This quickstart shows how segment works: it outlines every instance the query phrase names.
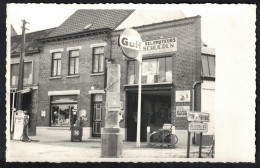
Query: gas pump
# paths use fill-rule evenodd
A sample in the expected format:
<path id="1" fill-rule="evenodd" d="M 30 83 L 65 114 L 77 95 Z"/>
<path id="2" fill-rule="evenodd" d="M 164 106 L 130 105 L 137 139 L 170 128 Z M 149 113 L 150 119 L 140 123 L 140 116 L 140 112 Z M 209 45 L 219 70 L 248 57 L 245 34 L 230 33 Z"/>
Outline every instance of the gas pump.
<path id="1" fill-rule="evenodd" d="M 28 139 L 28 129 L 29 117 L 30 116 L 26 115 L 26 111 L 19 110 L 16 113 L 15 117 L 14 115 L 14 129 L 13 140 L 18 140 L 27 141 Z"/>

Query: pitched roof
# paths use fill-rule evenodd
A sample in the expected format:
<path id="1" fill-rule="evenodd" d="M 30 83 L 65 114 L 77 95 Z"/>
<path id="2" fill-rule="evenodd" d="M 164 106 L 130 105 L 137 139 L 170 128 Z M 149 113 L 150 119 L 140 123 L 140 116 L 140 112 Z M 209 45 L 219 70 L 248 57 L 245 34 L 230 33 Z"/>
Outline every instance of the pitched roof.
<path id="1" fill-rule="evenodd" d="M 54 30 L 56 28 L 50 28 L 52 29 L 48 29 L 34 32 L 30 33 L 27 33 L 25 36 L 25 52 L 32 52 L 39 49 L 40 44 L 35 40 L 38 39 L 43 38 L 47 36 L 50 32 Z M 11 36 L 11 55 L 19 54 L 20 53 L 21 41 L 22 35 Z"/>
<path id="2" fill-rule="evenodd" d="M 95 30 L 99 29 L 106 28 L 114 29 L 131 14 L 134 10 L 112 10 L 92 9 L 82 9 L 78 10 L 73 14 L 63 23 L 58 27 L 51 33 L 47 36 L 50 37 L 59 36 L 67 34 L 71 34 L 75 33 L 82 32 L 85 30 Z M 87 27 L 85 26 L 91 26 L 87 29 L 84 29 Z"/>
<path id="3" fill-rule="evenodd" d="M 11 24 L 11 36 L 16 36 L 17 34 L 17 33 Z"/>

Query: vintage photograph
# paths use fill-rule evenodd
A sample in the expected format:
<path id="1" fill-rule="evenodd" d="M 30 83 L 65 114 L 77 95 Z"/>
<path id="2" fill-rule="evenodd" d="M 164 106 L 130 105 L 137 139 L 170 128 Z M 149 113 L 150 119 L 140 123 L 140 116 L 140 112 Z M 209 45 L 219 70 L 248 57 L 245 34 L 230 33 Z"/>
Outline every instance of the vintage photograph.
<path id="1" fill-rule="evenodd" d="M 230 27 L 235 26 L 234 32 L 239 31 L 236 24 L 237 14 L 239 7 L 206 4 L 196 5 L 129 5 L 123 5 L 39 4 L 7 4 L 7 84 L 7 149 L 6 158 L 8 162 L 34 162 L 38 161 L 61 162 L 118 161 L 133 161 L 133 159 L 153 162 L 155 158 L 170 161 L 197 159 L 204 161 L 217 161 L 216 150 L 226 146 L 216 144 L 224 139 L 215 128 L 224 125 L 216 116 L 221 114 L 216 109 L 216 101 L 218 74 L 222 74 L 223 59 L 233 58 L 224 58 L 219 51 L 223 50 L 225 35 L 231 33 Z M 245 5 L 243 10 L 255 12 L 255 6 Z M 218 39 L 217 29 L 223 32 L 223 41 Z M 252 141 L 254 145 L 254 135 Z"/>

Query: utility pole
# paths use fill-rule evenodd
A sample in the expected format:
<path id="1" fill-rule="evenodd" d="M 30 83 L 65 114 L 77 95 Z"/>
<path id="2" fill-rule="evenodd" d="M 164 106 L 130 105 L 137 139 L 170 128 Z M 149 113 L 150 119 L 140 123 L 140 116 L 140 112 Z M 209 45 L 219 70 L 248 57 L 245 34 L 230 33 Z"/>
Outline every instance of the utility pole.
<path id="1" fill-rule="evenodd" d="M 16 103 L 17 105 L 16 110 L 22 110 L 23 106 L 21 105 L 23 104 L 22 93 L 18 91 L 23 90 L 23 86 L 24 70 L 24 59 L 25 53 L 24 49 L 25 45 L 25 32 L 26 28 L 28 30 L 25 26 L 28 22 L 27 22 L 24 20 L 22 20 L 22 30 L 21 47 L 20 57 L 19 72 L 18 84 L 17 91 L 17 99 Z"/>

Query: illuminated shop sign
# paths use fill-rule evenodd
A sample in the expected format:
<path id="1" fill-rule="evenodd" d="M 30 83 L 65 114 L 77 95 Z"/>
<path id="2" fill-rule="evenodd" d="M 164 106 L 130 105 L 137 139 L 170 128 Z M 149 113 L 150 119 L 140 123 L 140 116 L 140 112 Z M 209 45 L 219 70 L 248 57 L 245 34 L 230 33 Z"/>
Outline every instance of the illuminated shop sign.
<path id="1" fill-rule="evenodd" d="M 167 38 L 159 39 L 148 41 L 143 42 L 143 55 L 150 54 L 162 53 L 166 52 L 170 52 L 177 51 L 177 38 L 175 37 L 170 37 L 172 38 Z"/>

